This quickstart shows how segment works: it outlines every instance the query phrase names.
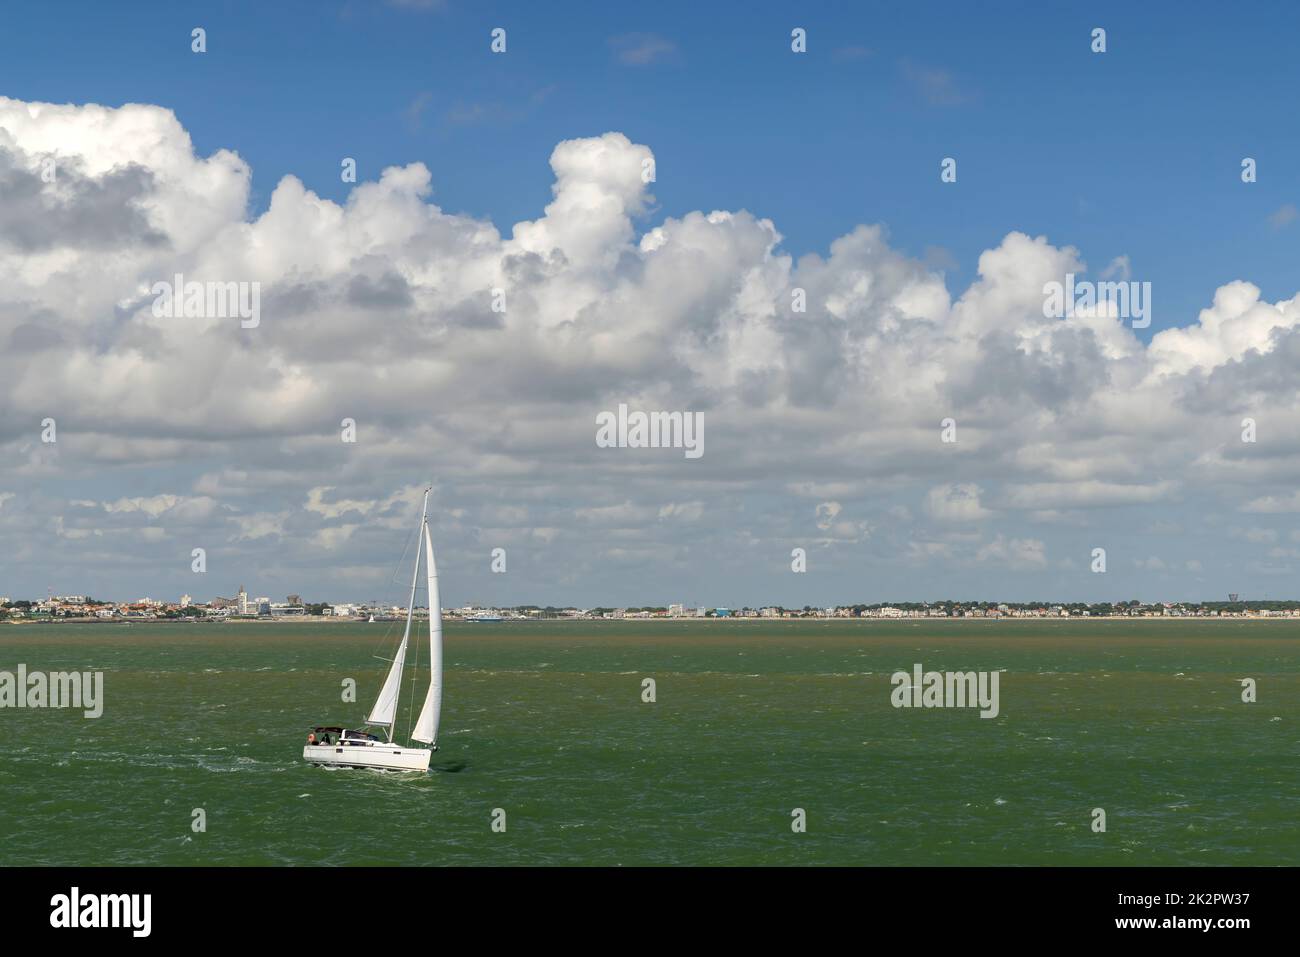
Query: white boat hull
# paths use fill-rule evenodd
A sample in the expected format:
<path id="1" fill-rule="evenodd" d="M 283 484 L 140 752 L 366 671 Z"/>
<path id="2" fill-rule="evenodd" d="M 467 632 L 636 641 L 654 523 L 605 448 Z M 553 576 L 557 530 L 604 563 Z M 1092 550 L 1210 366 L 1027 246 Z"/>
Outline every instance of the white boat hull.
<path id="1" fill-rule="evenodd" d="M 401 771 L 428 771 L 432 752 L 428 749 L 402 747 L 398 745 L 380 742 L 369 742 L 365 744 L 347 745 L 304 745 L 303 758 L 312 763 L 324 766 L 367 768 Z"/>

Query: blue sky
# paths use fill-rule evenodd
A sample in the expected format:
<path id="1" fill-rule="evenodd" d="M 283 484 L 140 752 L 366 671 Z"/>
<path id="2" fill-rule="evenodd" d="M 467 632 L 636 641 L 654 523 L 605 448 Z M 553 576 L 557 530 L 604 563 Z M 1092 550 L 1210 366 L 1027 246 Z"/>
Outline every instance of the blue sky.
<path id="1" fill-rule="evenodd" d="M 1134 278 L 1152 281 L 1160 293 L 1150 333 L 1192 321 L 1219 284 L 1248 275 L 1272 299 L 1290 293 L 1300 222 L 1277 227 L 1269 218 L 1300 198 L 1294 113 L 1300 66 L 1281 40 L 1300 29 L 1300 10 L 1287 3 L 1251 3 L 1229 14 L 1211 4 L 845 3 L 471 4 L 450 0 L 425 6 L 353 1 L 345 3 L 163 3 L 32 5 L 0 35 L 0 89 L 17 99 L 102 103 L 149 102 L 175 109 L 201 154 L 232 147 L 253 166 L 255 212 L 282 175 L 293 173 L 321 195 L 342 200 L 338 158 L 353 155 L 366 179 L 385 166 L 422 160 L 434 172 L 436 204 L 490 220 L 503 230 L 535 214 L 550 196 L 546 158 L 559 140 L 618 130 L 654 149 L 659 167 L 651 222 L 692 209 L 746 209 L 773 220 L 793 255 L 816 252 L 857 223 L 885 223 L 895 247 L 948 269 L 951 289 L 970 282 L 978 255 L 1014 228 L 1078 248 L 1094 274 L 1117 256 L 1128 255 Z M 648 40 L 665 51 L 640 65 L 623 63 L 619 54 Z M 196 60 L 187 38 L 193 25 L 208 30 L 209 52 Z M 945 155 L 958 159 L 958 184 L 941 185 L 937 166 Z M 1238 176 L 1244 155 L 1258 159 L 1260 181 L 1247 187 Z M 791 27 L 809 30 L 809 54 L 789 53 Z M 1097 25 L 1108 30 L 1108 52 L 1091 54 L 1088 34 Z M 507 29 L 508 54 L 489 54 L 489 31 Z"/>

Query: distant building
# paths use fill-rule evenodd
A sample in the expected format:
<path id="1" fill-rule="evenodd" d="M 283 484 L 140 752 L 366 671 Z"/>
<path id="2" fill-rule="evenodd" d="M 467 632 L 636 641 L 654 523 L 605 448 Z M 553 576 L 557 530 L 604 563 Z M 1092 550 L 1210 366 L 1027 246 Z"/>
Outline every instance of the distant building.
<path id="1" fill-rule="evenodd" d="M 668 616 L 673 618 L 682 617 L 684 613 L 684 606 L 681 604 L 670 604 L 668 607 Z"/>

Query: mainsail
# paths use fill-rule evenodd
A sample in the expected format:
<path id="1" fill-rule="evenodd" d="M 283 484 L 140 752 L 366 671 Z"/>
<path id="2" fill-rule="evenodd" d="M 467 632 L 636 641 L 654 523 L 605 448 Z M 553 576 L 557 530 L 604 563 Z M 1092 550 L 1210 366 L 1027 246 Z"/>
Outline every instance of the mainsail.
<path id="1" fill-rule="evenodd" d="M 413 740 L 429 744 L 435 743 L 439 726 L 442 694 L 442 670 L 443 644 L 441 614 L 436 566 L 430 533 L 427 523 L 423 525 L 428 579 L 428 595 L 430 639 L 430 682 L 424 703 L 411 736 Z"/>
<path id="2" fill-rule="evenodd" d="M 392 741 L 392 727 L 395 715 L 405 657 L 412 627 L 415 595 L 418 582 L 421 558 L 417 542 L 415 568 L 413 575 L 404 634 L 377 700 L 366 720 L 369 725 L 389 727 L 389 740 Z M 424 506 L 421 522 L 421 529 L 425 528 L 429 492 L 425 491 Z"/>

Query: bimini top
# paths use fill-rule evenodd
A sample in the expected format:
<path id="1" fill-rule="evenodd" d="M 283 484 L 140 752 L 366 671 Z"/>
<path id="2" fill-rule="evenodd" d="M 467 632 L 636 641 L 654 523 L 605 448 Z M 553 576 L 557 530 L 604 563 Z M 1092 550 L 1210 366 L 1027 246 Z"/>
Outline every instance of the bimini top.
<path id="1" fill-rule="evenodd" d="M 379 736 L 359 731 L 347 729 L 339 726 L 314 726 L 310 730 L 316 733 L 325 733 L 340 734 L 343 738 L 361 740 L 378 741 L 382 740 Z"/>

